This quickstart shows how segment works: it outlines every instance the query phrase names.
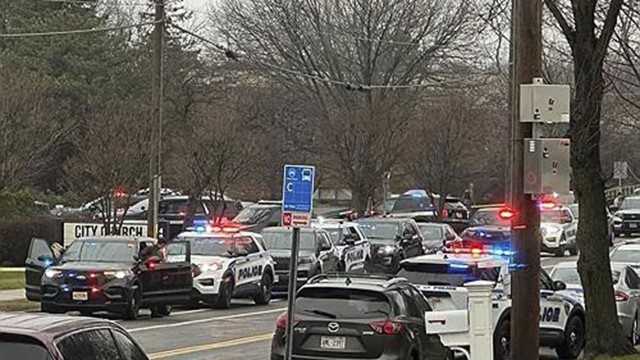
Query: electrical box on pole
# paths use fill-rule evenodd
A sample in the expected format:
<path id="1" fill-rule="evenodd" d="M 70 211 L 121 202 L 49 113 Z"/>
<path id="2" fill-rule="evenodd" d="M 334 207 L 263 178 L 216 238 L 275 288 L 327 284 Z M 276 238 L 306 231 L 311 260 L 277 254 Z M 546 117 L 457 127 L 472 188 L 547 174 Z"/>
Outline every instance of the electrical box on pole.
<path id="1" fill-rule="evenodd" d="M 570 140 L 562 138 L 544 139 L 531 139 L 525 139 L 524 154 L 524 193 L 536 195 L 541 194 L 570 194 Z"/>
<path id="2" fill-rule="evenodd" d="M 567 85 L 555 85 L 543 84 L 541 78 L 536 78 L 532 84 L 524 84 L 520 85 L 520 122 L 543 123 L 549 124 L 554 123 L 569 123 L 570 119 L 570 87 Z"/>

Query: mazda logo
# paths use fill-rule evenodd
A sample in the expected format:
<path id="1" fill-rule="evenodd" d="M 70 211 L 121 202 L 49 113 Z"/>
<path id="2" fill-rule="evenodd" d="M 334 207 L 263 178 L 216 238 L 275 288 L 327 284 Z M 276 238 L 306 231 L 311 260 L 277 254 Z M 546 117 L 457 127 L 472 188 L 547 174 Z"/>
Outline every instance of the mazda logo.
<path id="1" fill-rule="evenodd" d="M 328 324 L 328 331 L 331 333 L 335 333 L 339 331 L 340 327 L 340 325 L 336 322 L 331 322 L 329 323 Z"/>

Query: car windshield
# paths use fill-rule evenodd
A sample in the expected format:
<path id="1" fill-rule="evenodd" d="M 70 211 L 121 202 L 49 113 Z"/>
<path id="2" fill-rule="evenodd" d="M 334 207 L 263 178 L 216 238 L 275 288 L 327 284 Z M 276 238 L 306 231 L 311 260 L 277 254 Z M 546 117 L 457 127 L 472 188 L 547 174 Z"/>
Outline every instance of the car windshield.
<path id="1" fill-rule="evenodd" d="M 430 241 L 442 240 L 444 236 L 443 235 L 443 231 L 442 227 L 438 225 L 424 224 L 419 224 L 418 227 L 425 240 Z"/>
<path id="2" fill-rule="evenodd" d="M 2 358 L 11 359 L 45 360 L 52 359 L 47 349 L 40 343 L 36 340 L 29 337 L 6 334 L 0 334 L 0 349 L 2 349 Z"/>
<path id="3" fill-rule="evenodd" d="M 433 210 L 433 203 L 429 197 L 416 197 L 412 196 L 410 197 L 404 197 L 398 198 L 395 202 L 391 211 L 392 213 L 405 212 L 412 212 L 429 210 Z"/>
<path id="4" fill-rule="evenodd" d="M 609 259 L 613 262 L 628 263 L 640 263 L 640 250 L 630 249 L 617 249 L 613 251 Z"/>
<path id="5" fill-rule="evenodd" d="M 563 223 L 567 223 L 571 221 L 571 217 L 567 209 L 554 209 L 550 210 L 542 210 L 540 213 L 541 218 L 541 222 L 552 223 L 562 224 Z"/>
<path id="6" fill-rule="evenodd" d="M 295 309 L 297 313 L 303 316 L 321 317 L 335 319 L 357 319 L 386 318 L 391 314 L 391 307 L 388 298 L 383 294 L 378 292 L 345 288 L 308 288 L 300 291 L 297 297 Z"/>
<path id="7" fill-rule="evenodd" d="M 341 245 L 344 241 L 344 235 L 342 229 L 328 229 L 324 229 L 329 233 L 331 240 L 334 245 Z"/>
<path id="8" fill-rule="evenodd" d="M 244 237 L 233 236 L 235 237 L 204 237 L 182 238 L 180 239 L 190 241 L 191 251 L 191 255 L 208 256 L 232 257 L 237 253 L 237 248 L 244 248 L 244 245 L 250 243 L 252 239 Z"/>
<path id="9" fill-rule="evenodd" d="M 242 224 L 256 224 L 263 221 L 268 220 L 273 212 L 274 208 L 259 206 L 252 206 L 242 210 L 239 214 L 235 217 L 234 222 Z"/>
<path id="10" fill-rule="evenodd" d="M 561 281 L 567 284 L 573 284 L 580 285 L 581 281 L 578 273 L 577 268 L 557 268 L 552 272 L 551 276 L 553 280 Z"/>
<path id="11" fill-rule="evenodd" d="M 394 242 L 396 237 L 399 233 L 399 227 L 397 223 L 383 222 L 366 221 L 359 223 L 362 230 L 368 239 L 377 242 L 383 241 L 386 242 Z"/>
<path id="12" fill-rule="evenodd" d="M 411 282 L 417 284 L 432 285 L 461 286 L 468 282 L 479 280 L 483 280 L 495 282 L 499 279 L 500 267 L 487 267 L 480 268 L 461 263 L 442 264 L 440 263 L 413 263 L 409 262 L 402 264 L 398 276 L 408 279 Z"/>
<path id="13" fill-rule="evenodd" d="M 640 198 L 635 197 L 633 198 L 625 198 L 621 206 L 621 209 L 628 210 L 633 209 L 640 210 Z"/>
<path id="14" fill-rule="evenodd" d="M 265 230 L 262 234 L 265 244 L 268 249 L 277 250 L 290 250 L 292 246 L 292 232 L 286 231 L 273 231 Z M 313 232 L 307 231 L 301 231 L 300 236 L 300 250 L 315 251 L 316 248 L 315 243 L 315 238 Z"/>
<path id="15" fill-rule="evenodd" d="M 510 226 L 510 221 L 508 220 L 501 219 L 498 214 L 499 214 L 499 209 L 480 209 L 474 213 L 470 220 L 473 225 L 487 225 L 506 226 Z"/>
<path id="16" fill-rule="evenodd" d="M 61 263 L 68 262 L 113 262 L 128 263 L 133 262 L 134 255 L 137 255 L 137 245 L 135 241 L 114 241 L 95 239 L 89 239 L 87 240 L 75 240 L 64 253 L 61 259 Z"/>

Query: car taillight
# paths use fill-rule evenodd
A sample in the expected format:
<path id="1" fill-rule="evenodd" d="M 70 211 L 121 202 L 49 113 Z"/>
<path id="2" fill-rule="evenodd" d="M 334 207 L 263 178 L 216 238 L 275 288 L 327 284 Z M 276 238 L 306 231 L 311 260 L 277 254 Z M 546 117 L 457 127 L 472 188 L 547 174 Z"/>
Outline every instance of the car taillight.
<path id="1" fill-rule="evenodd" d="M 369 324 L 372 330 L 381 335 L 395 335 L 401 332 L 403 327 L 401 323 L 395 322 L 391 320 L 384 320 L 382 321 L 376 321 Z"/>
<path id="2" fill-rule="evenodd" d="M 616 291 L 615 294 L 615 300 L 618 302 L 626 301 L 629 300 L 630 296 L 626 293 L 621 291 Z"/>
<path id="3" fill-rule="evenodd" d="M 288 320 L 288 316 L 287 312 L 285 312 L 278 316 L 276 320 L 276 329 L 286 331 Z M 297 322 L 294 317 L 293 326 L 294 324 L 294 327 Z"/>

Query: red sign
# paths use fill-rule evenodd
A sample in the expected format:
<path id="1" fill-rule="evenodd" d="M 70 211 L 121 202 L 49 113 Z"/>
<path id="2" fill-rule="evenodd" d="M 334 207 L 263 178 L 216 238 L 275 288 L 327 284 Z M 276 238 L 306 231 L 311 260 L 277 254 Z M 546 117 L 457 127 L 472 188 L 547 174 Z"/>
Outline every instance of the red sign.
<path id="1" fill-rule="evenodd" d="M 292 214 L 287 212 L 284 212 L 282 215 L 282 225 L 285 226 L 291 226 L 292 224 Z"/>
<path id="2" fill-rule="evenodd" d="M 297 212 L 284 212 L 282 216 L 282 225 L 285 226 L 301 227 L 308 226 L 311 221 L 311 215 L 307 213 Z"/>

